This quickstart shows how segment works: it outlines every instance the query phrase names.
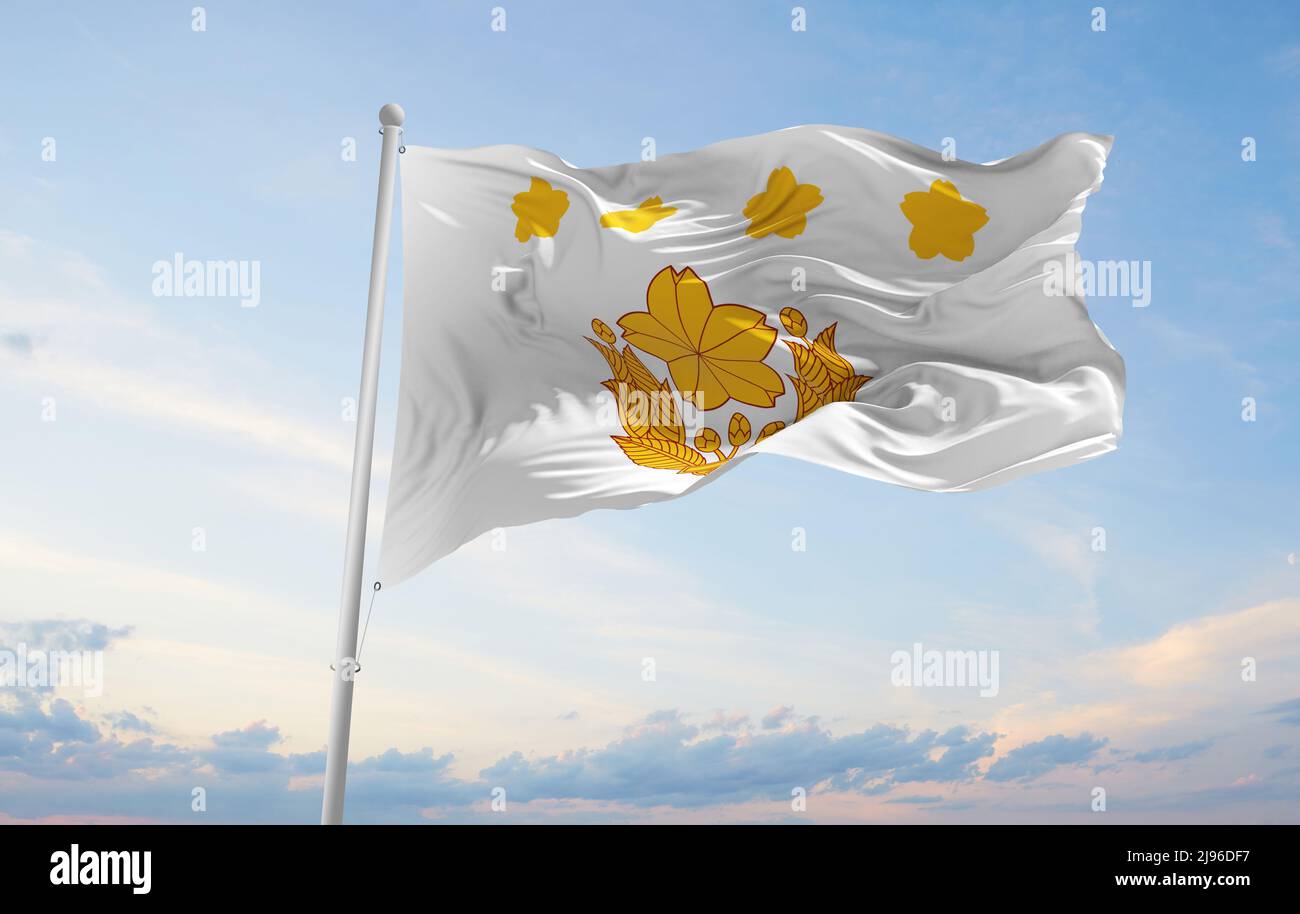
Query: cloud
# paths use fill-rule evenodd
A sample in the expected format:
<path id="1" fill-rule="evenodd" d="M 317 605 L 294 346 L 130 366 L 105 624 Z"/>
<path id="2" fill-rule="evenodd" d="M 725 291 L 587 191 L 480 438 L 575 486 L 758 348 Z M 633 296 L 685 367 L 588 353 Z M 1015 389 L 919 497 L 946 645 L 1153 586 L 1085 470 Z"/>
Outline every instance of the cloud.
<path id="1" fill-rule="evenodd" d="M 779 706 L 770 710 L 761 720 L 761 727 L 766 730 L 779 729 L 792 719 L 793 712 L 793 708 L 789 706 Z"/>
<path id="2" fill-rule="evenodd" d="M 217 734 L 212 737 L 213 744 L 223 748 L 241 750 L 247 749 L 264 750 L 282 740 L 278 727 L 268 726 L 265 721 L 257 721 L 240 730 L 229 731 Z"/>
<path id="3" fill-rule="evenodd" d="M 1214 741 L 1210 739 L 1206 739 L 1173 746 L 1155 748 L 1133 754 L 1130 758 L 1131 761 L 1142 763 L 1180 761 L 1192 758 L 1205 752 L 1212 746 Z"/>
<path id="4" fill-rule="evenodd" d="M 944 797 L 937 795 L 903 795 L 883 801 L 888 804 L 903 805 L 926 805 L 937 804 L 943 802 Z"/>
<path id="5" fill-rule="evenodd" d="M 879 792 L 897 783 L 924 781 L 960 782 L 975 779 L 977 760 L 992 754 L 994 736 L 954 728 L 941 735 L 929 730 L 914 734 L 881 723 L 861 732 L 835 736 L 811 719 L 797 720 L 782 708 L 783 728 L 777 732 L 747 730 L 710 736 L 674 710 L 655 712 L 627 730 L 624 736 L 602 748 L 529 759 L 517 752 L 480 771 L 483 783 L 505 787 L 508 796 L 524 801 L 546 798 L 622 801 L 638 806 L 668 805 L 687 808 L 762 798 L 788 798 L 793 787 L 811 791 L 818 786 Z"/>
<path id="6" fill-rule="evenodd" d="M 980 762 L 993 756 L 997 735 L 964 727 L 915 732 L 881 723 L 839 735 L 781 705 L 783 725 L 769 730 L 741 715 L 718 712 L 695 724 L 694 716 L 667 709 L 647 714 L 603 746 L 543 755 L 510 752 L 474 774 L 458 770 L 455 755 L 425 747 L 411 752 L 393 748 L 353 761 L 348 770 L 348 818 L 357 822 L 480 821 L 784 821 L 794 787 L 806 790 L 811 820 L 895 820 L 938 809 L 979 822 L 1007 818 L 1034 821 L 1076 807 L 1039 802 L 1025 809 L 1009 803 L 1000 784 L 1031 782 L 1063 766 L 1088 765 L 1109 741 L 1086 732 L 1074 737 L 1057 734 L 1014 748 L 980 776 Z M 172 821 L 313 822 L 318 817 L 325 752 L 286 753 L 281 728 L 264 720 L 221 732 L 189 748 L 147 738 L 127 741 L 104 733 L 69 702 L 44 696 L 0 694 L 0 821 L 54 817 L 69 821 L 144 819 Z M 1138 776 L 1153 789 L 1125 792 L 1125 810 L 1156 809 L 1174 816 L 1197 809 L 1242 809 L 1242 804 L 1295 802 L 1297 772 L 1244 768 L 1210 786 L 1162 793 L 1147 772 Z M 1193 759 L 1205 753 L 1212 740 L 1147 749 L 1112 766 Z M 504 789 L 509 815 L 492 812 L 489 805 L 497 788 Z M 195 813 L 190 806 L 195 787 L 207 796 L 207 813 Z M 139 719 L 118 711 L 100 716 L 114 721 Z M 906 785 L 941 786 L 945 789 L 906 789 Z"/>
<path id="7" fill-rule="evenodd" d="M 1158 338 L 1163 352 L 1175 358 L 1202 363 L 1210 362 L 1219 369 L 1240 378 L 1253 381 L 1259 377 L 1259 370 L 1255 364 L 1238 356 L 1221 334 L 1203 333 L 1184 325 L 1173 322 L 1157 314 L 1144 315 L 1145 326 Z"/>
<path id="8" fill-rule="evenodd" d="M 268 410 L 215 390 L 197 388 L 192 377 L 166 375 L 156 370 L 149 373 L 124 369 L 91 356 L 43 350 L 18 363 L 18 375 L 88 400 L 102 408 L 131 414 L 140 419 L 170 427 L 185 427 L 217 439 L 308 462 L 350 468 L 352 455 L 344 431 L 303 422 L 281 412 Z M 387 458 L 376 459 L 382 470 L 387 468 Z"/>
<path id="9" fill-rule="evenodd" d="M 111 628 L 102 624 L 83 619 L 73 620 L 44 619 L 10 623 L 0 621 L 0 648 L 11 648 L 23 643 L 30 649 L 50 651 L 85 651 L 106 650 L 114 640 L 128 637 L 132 631 L 130 627 Z"/>
<path id="10" fill-rule="evenodd" d="M 30 355 L 34 348 L 34 342 L 30 335 L 23 333 L 7 333 L 0 336 L 0 344 L 16 353 L 20 355 Z"/>
<path id="11" fill-rule="evenodd" d="M 312 610 L 264 597 L 257 592 L 226 585 L 198 576 L 169 571 L 156 565 L 103 558 L 87 552 L 73 551 L 38 540 L 0 530 L 0 566 L 31 572 L 44 572 L 57 579 L 73 580 L 85 586 L 101 590 L 125 590 L 141 596 L 179 598 L 189 604 L 197 602 L 222 606 L 252 607 L 257 613 L 275 613 L 280 619 L 296 617 L 306 622 L 316 618 Z M 17 643 L 19 637 L 37 637 L 58 644 L 82 645 L 81 649 L 106 649 L 117 639 L 123 638 L 134 632 L 130 626 L 114 629 L 86 620 L 39 620 L 30 622 L 0 624 L 0 644 Z"/>
<path id="12" fill-rule="evenodd" d="M 1 696 L 11 707 L 0 711 L 0 817 L 64 816 L 79 822 L 109 816 L 191 821 L 195 816 L 190 804 L 195 786 L 205 790 L 212 818 L 219 821 L 311 822 L 319 815 L 320 793 L 317 780 L 324 770 L 324 753 L 282 754 L 275 749 L 284 740 L 278 728 L 260 720 L 240 729 L 214 734 L 206 745 L 184 748 L 146 738 L 128 741 L 106 736 L 67 701 L 24 694 Z M 451 755 L 434 756 L 430 749 L 406 754 L 393 749 L 350 765 L 348 800 L 358 818 L 371 821 L 418 821 L 424 808 L 450 803 L 467 804 L 482 793 L 476 784 L 448 778 Z"/>
<path id="13" fill-rule="evenodd" d="M 1268 58 L 1270 64 L 1277 73 L 1288 74 L 1300 72 L 1300 45 L 1291 45 L 1280 50 Z"/>
<path id="14" fill-rule="evenodd" d="M 104 715 L 104 719 L 113 729 L 123 731 L 131 731 L 149 734 L 156 732 L 153 724 L 128 711 L 112 712 Z"/>
<path id="15" fill-rule="evenodd" d="M 55 743 L 72 742 L 94 742 L 100 737 L 97 729 L 79 716 L 71 703 L 63 699 L 54 699 L 43 707 L 37 698 L 29 693 L 17 693 L 15 705 L 11 711 L 0 711 L 0 732 L 11 737 L 0 750 L 0 754 L 18 758 L 28 754 L 34 749 L 53 748 Z"/>
<path id="16" fill-rule="evenodd" d="M 702 732 L 707 732 L 715 730 L 725 732 L 734 732 L 748 725 L 750 719 L 749 715 L 742 713 L 733 713 L 729 714 L 721 710 L 717 710 L 711 717 L 700 726 Z"/>
<path id="17" fill-rule="evenodd" d="M 1275 660 L 1283 669 L 1300 651 L 1300 600 L 1277 600 L 1229 613 L 1207 616 L 1173 626 L 1154 640 L 1130 647 L 1098 652 L 1088 663 L 1104 667 L 1107 678 L 1119 677 L 1146 687 L 1180 687 L 1192 684 L 1216 681 L 1225 675 L 1237 675 L 1243 657 L 1254 657 L 1260 664 Z"/>
<path id="18" fill-rule="evenodd" d="M 98 265 L 83 255 L 36 238 L 0 231 L 0 273 L 6 280 L 0 291 L 0 313 L 9 324 L 0 336 L 0 375 L 6 383 L 31 383 L 47 394 L 59 392 L 107 411 L 124 414 L 144 424 L 170 429 L 183 428 L 223 443 L 287 458 L 295 464 L 338 470 L 351 468 L 353 427 L 342 420 L 334 397 L 326 409 L 320 402 L 319 378 L 288 383 L 282 370 L 251 349 L 219 344 L 186 331 L 151 298 L 125 294 L 109 285 Z M 376 454 L 376 474 L 387 474 L 389 456 Z"/>
<path id="19" fill-rule="evenodd" d="M 1124 807 L 1136 811 L 1165 811 L 1177 814 L 1193 811 L 1199 821 L 1205 821 L 1209 810 L 1222 807 L 1239 807 L 1245 803 L 1253 803 L 1258 811 L 1252 814 L 1247 821 L 1262 823 L 1291 824 L 1294 820 L 1293 812 L 1300 797 L 1299 770 L 1292 769 L 1263 776 L 1249 772 L 1229 782 L 1214 786 L 1172 791 L 1155 791 L 1144 795 L 1136 793 L 1125 798 Z M 1242 822 L 1242 817 L 1237 815 L 1225 821 Z M 1144 816 L 1142 821 L 1149 821 L 1149 816 Z"/>
<path id="20" fill-rule="evenodd" d="M 1261 212 L 1255 214 L 1252 218 L 1260 243 L 1266 246 L 1289 251 L 1295 248 L 1295 242 L 1289 232 L 1285 221 L 1281 215 L 1275 212 Z"/>
<path id="21" fill-rule="evenodd" d="M 59 780 L 104 778 L 144 768 L 173 764 L 182 756 L 169 748 L 155 750 L 154 744 L 148 739 L 125 744 L 114 738 L 104 739 L 96 726 L 82 717 L 71 703 L 61 698 L 47 698 L 36 692 L 19 692 L 6 695 L 8 710 L 0 710 L 0 762 L 5 770 L 45 779 Z"/>
<path id="22" fill-rule="evenodd" d="M 850 790 L 865 796 L 887 792 L 894 784 L 930 781 L 973 782 L 978 773 L 974 762 L 992 754 L 994 736 L 956 729 L 915 733 L 881 724 L 837 737 L 810 719 L 787 713 L 785 727 L 777 733 L 744 726 L 729 734 L 709 735 L 672 709 L 650 713 L 604 747 L 531 758 L 515 751 L 469 778 L 453 775 L 454 755 L 425 748 L 409 753 L 392 748 L 349 765 L 349 810 L 356 821 L 411 821 L 444 813 L 472 819 L 500 786 L 512 804 L 578 803 L 586 810 L 624 808 L 633 812 L 662 806 L 686 810 L 752 800 L 788 799 L 794 787 Z M 0 816 L 51 815 L 92 816 L 153 814 L 169 819 L 187 819 L 191 789 L 203 786 L 222 821 L 312 821 L 317 814 L 324 753 L 286 754 L 278 750 L 285 738 L 278 727 L 263 721 L 213 735 L 206 744 L 186 749 L 145 738 L 129 742 L 106 736 L 67 701 L 28 696 L 0 716 L 0 788 L 18 774 L 28 778 L 23 790 L 0 789 Z M 40 782 L 58 781 L 59 787 L 40 788 Z M 94 791 L 76 785 L 100 783 Z"/>
<path id="23" fill-rule="evenodd" d="M 270 725 L 265 721 L 257 721 L 241 729 L 222 732 L 211 736 L 211 746 L 196 749 L 196 758 L 199 763 L 209 767 L 220 775 L 236 776 L 270 774 L 282 777 L 323 774 L 325 766 L 325 755 L 323 751 L 301 754 L 282 754 L 273 750 L 284 741 L 279 727 Z M 350 769 L 365 765 L 364 761 L 350 765 Z"/>
<path id="24" fill-rule="evenodd" d="M 14 262 L 29 261 L 31 258 L 34 241 L 31 237 L 17 233 L 7 229 L 0 229 L 0 257 Z"/>
<path id="25" fill-rule="evenodd" d="M 1295 726 L 1300 726 L 1300 699 L 1292 699 L 1274 705 L 1261 713 L 1277 716 L 1279 723 Z"/>
<path id="26" fill-rule="evenodd" d="M 1016 696 L 1016 702 L 995 710 L 984 726 L 1031 741 L 1054 733 L 1088 731 L 1107 734 L 1119 744 L 1142 747 L 1159 732 L 1165 745 L 1201 741 L 1212 731 L 1222 752 L 1215 755 L 1221 761 L 1231 756 L 1226 735 L 1261 725 L 1255 715 L 1300 693 L 1296 659 L 1300 654 L 1300 600 L 1282 599 L 1179 622 L 1141 642 L 1073 653 L 1062 646 Z M 1267 674 L 1248 682 L 1246 657 Z"/>
<path id="27" fill-rule="evenodd" d="M 1018 781 L 1025 782 L 1036 779 L 1063 765 L 1072 765 L 1084 762 L 1093 757 L 1109 740 L 1095 737 L 1085 732 L 1073 738 L 1058 734 L 1025 745 L 1013 750 L 995 762 L 984 776 L 991 781 Z"/>
<path id="28" fill-rule="evenodd" d="M 1098 555 L 1092 551 L 1090 525 L 1081 516 L 1076 524 L 1045 523 L 1025 515 L 1009 516 L 995 512 L 994 517 L 1009 537 L 1017 541 L 1037 558 L 1041 566 L 1061 572 L 1057 578 L 1063 599 L 1068 599 L 1071 612 L 1070 624 L 1077 633 L 1090 637 L 1095 635 L 1099 619 L 1098 612 L 1097 585 L 1099 570 Z M 1047 633 L 1033 632 L 1035 643 L 1040 644 Z M 1053 628 L 1058 628 L 1060 623 L 1053 619 Z M 1039 618 L 1029 623 L 1042 623 Z M 1000 624 L 999 633 L 1006 631 Z"/>

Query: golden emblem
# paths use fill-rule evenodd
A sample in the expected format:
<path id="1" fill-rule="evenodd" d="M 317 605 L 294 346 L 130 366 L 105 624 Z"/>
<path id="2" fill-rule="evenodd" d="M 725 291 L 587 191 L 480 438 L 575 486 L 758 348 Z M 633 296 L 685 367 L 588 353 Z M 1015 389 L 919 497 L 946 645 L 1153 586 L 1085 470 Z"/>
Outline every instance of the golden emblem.
<path id="1" fill-rule="evenodd" d="M 678 398 L 708 412 L 733 400 L 754 407 L 771 408 L 786 389 L 780 375 L 766 362 L 778 335 L 761 311 L 739 304 L 714 305 L 707 285 L 690 267 L 680 272 L 668 266 L 655 275 L 647 288 L 647 310 L 627 313 L 617 321 L 626 342 L 620 350 L 614 329 L 596 317 L 591 325 L 596 338 L 585 337 L 603 355 L 614 377 L 600 382 L 614 397 L 624 434 L 610 436 L 629 459 L 640 466 L 705 476 L 734 457 L 753 440 L 754 445 L 785 428 L 786 421 L 770 421 L 754 436 L 750 419 L 738 410 L 729 417 L 726 431 L 727 451 L 718 430 L 703 427 L 688 442 Z M 795 373 L 787 374 L 797 395 L 795 422 L 827 403 L 853 400 L 870 376 L 859 375 L 835 348 L 835 323 L 808 340 L 808 324 L 800 311 L 789 306 L 780 312 L 781 323 L 794 340 L 784 341 L 793 356 Z M 638 349 L 667 363 L 668 377 L 662 379 L 648 368 L 637 353 Z"/>

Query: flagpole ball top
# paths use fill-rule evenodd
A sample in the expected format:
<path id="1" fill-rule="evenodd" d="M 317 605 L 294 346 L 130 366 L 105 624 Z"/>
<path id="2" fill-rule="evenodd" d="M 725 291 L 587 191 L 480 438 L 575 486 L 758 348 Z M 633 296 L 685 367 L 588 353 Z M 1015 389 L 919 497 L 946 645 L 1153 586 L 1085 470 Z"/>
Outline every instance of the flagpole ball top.
<path id="1" fill-rule="evenodd" d="M 404 111 L 400 105 L 391 103 L 383 106 L 379 112 L 379 120 L 382 126 L 402 126 L 405 116 Z"/>

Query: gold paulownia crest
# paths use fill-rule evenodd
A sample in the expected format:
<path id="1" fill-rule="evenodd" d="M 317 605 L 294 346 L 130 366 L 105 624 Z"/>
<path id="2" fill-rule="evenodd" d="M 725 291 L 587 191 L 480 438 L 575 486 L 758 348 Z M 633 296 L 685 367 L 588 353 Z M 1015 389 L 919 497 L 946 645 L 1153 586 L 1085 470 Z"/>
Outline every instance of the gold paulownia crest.
<path id="1" fill-rule="evenodd" d="M 632 462 L 642 466 L 704 476 L 734 458 L 746 445 L 756 444 L 786 428 L 786 421 L 768 421 L 754 438 L 750 418 L 736 410 L 727 422 L 726 439 L 731 448 L 724 452 L 722 435 L 711 427 L 702 428 L 688 441 L 679 403 L 690 402 L 707 412 L 734 400 L 755 407 L 770 408 L 785 391 L 780 375 L 765 363 L 778 334 L 761 311 L 737 304 L 714 305 L 706 283 L 689 268 L 680 272 L 668 266 L 653 277 L 647 289 L 647 310 L 625 314 L 618 320 L 625 342 L 620 350 L 614 330 L 597 317 L 590 323 L 597 338 L 584 337 L 601 353 L 614 376 L 600 383 L 614 396 L 624 434 L 610 436 Z M 784 341 L 793 358 L 795 373 L 787 375 L 797 395 L 795 422 L 827 403 L 852 401 L 871 377 L 858 374 L 836 350 L 834 322 L 809 340 L 807 320 L 797 308 L 787 307 L 780 312 L 780 321 L 792 339 Z M 669 371 L 663 379 L 647 367 L 635 349 L 666 361 Z"/>

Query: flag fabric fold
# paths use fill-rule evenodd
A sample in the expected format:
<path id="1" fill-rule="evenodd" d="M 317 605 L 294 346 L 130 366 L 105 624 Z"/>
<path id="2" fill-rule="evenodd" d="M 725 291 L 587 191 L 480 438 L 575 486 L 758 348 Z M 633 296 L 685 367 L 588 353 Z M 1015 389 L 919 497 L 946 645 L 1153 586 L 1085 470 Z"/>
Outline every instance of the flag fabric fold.
<path id="1" fill-rule="evenodd" d="M 623 166 L 582 170 L 547 152 L 512 145 L 453 151 L 408 146 L 402 161 L 404 319 L 397 429 L 380 561 L 380 578 L 390 587 L 486 531 L 608 507 L 626 508 L 680 495 L 760 452 L 795 457 L 886 482 L 932 491 L 967 491 L 1113 450 L 1121 433 L 1124 363 L 1090 319 L 1083 301 L 1048 282 L 1050 265 L 1066 264 L 1079 234 L 1085 199 L 1100 186 L 1110 137 L 1067 134 L 1022 155 L 985 165 L 951 161 L 904 141 L 862 129 L 805 126 Z"/>

